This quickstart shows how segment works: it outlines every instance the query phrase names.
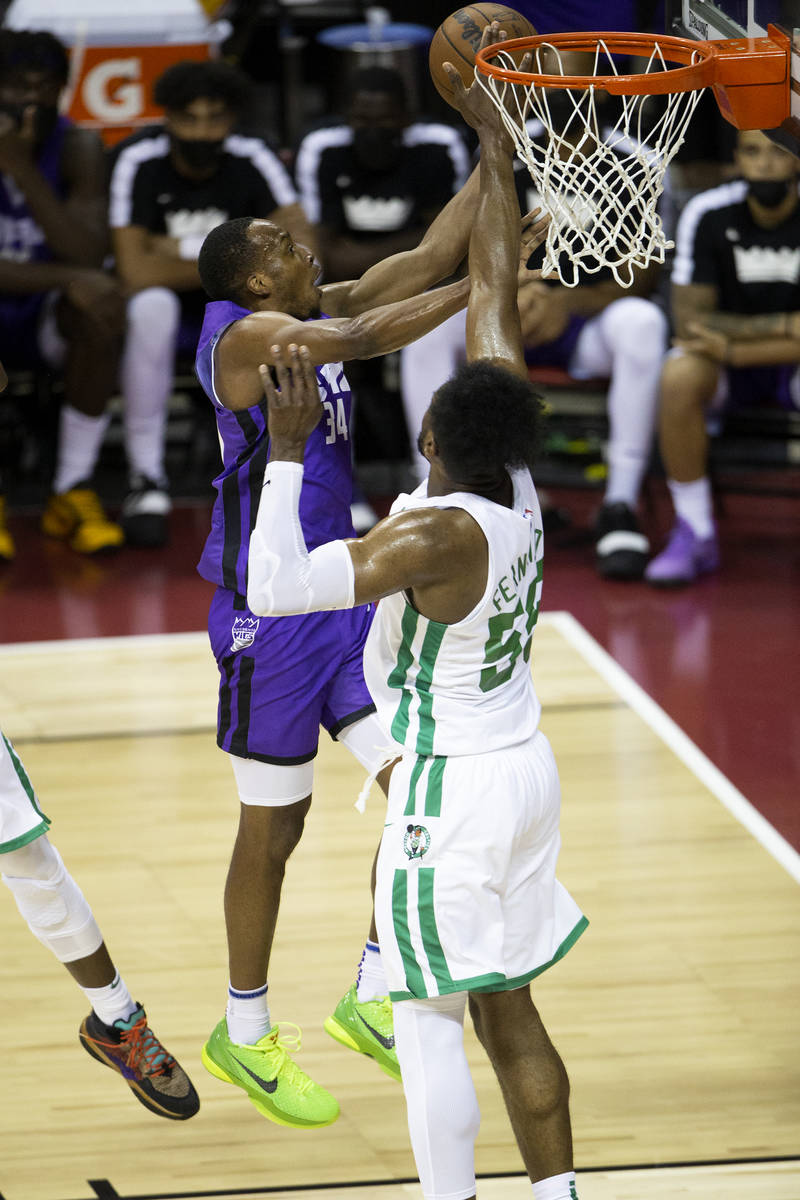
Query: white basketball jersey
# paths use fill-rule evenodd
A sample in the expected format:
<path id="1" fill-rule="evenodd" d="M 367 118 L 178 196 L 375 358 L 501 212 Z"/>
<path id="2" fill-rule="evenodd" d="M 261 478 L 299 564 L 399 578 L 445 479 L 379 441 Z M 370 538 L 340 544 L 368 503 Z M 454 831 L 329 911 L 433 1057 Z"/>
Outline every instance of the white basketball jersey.
<path id="1" fill-rule="evenodd" d="M 534 485 L 528 470 L 511 471 L 514 497 L 512 509 L 467 492 L 427 498 L 425 482 L 411 494 L 398 496 L 391 513 L 418 508 L 463 508 L 477 521 L 487 540 L 489 557 L 486 587 L 477 605 L 462 621 L 447 625 L 418 614 L 403 592 L 381 599 L 367 640 L 364 657 L 365 678 L 382 724 L 394 740 L 411 751 L 424 756 L 475 754 L 499 749 L 529 739 L 537 729 L 541 708 L 534 689 L 529 664 L 532 635 L 538 616 L 542 576 L 542 519 Z"/>

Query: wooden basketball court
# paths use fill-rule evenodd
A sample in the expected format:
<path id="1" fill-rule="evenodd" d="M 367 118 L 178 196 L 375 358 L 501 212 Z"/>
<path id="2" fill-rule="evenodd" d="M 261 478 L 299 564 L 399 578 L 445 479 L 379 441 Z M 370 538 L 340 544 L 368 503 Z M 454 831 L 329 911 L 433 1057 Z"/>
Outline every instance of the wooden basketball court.
<path id="1" fill-rule="evenodd" d="M 364 774 L 339 746 L 321 744 L 314 804 L 303 840 L 289 867 L 270 979 L 272 1019 L 296 1021 L 304 1029 L 300 1063 L 338 1096 L 343 1113 L 334 1127 L 312 1132 L 286 1130 L 264 1120 L 240 1093 L 204 1073 L 199 1048 L 224 1010 L 227 979 L 221 893 L 238 812 L 230 766 L 213 741 L 217 674 L 203 634 L 14 645 L 0 649 L 0 725 L 16 744 L 53 825 L 51 835 L 93 906 L 115 961 L 158 1034 L 191 1074 L 201 1096 L 201 1112 L 186 1125 L 157 1120 L 135 1102 L 119 1079 L 88 1058 L 76 1039 L 86 1004 L 69 976 L 32 937 L 4 888 L 0 894 L 0 988 L 5 1046 L 0 1074 L 0 1195 L 3 1200 L 78 1200 L 144 1197 L 253 1197 L 403 1200 L 419 1197 L 400 1087 L 327 1037 L 321 1024 L 352 980 L 368 926 L 368 870 L 384 816 L 377 788 L 362 818 L 352 808 Z M 800 908 L 797 862 L 754 824 L 766 847 L 732 814 L 730 798 L 686 748 L 572 620 L 558 613 L 542 619 L 534 644 L 534 673 L 563 780 L 561 878 L 590 917 L 590 928 L 567 958 L 538 982 L 534 993 L 569 1071 L 581 1200 L 700 1197 L 704 1200 L 796 1200 L 800 1195 L 800 1101 L 797 1022 Z M 470 1051 L 483 1117 L 477 1149 L 480 1200 L 523 1200 L 530 1192 L 494 1080 L 472 1037 Z"/>

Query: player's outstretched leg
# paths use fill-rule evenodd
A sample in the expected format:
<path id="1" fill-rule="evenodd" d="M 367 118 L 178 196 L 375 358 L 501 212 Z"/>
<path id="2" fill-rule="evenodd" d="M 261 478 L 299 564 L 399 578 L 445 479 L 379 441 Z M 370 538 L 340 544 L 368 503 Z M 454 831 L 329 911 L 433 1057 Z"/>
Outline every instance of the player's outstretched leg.
<path id="1" fill-rule="evenodd" d="M 139 1004 L 127 1020 L 119 1019 L 109 1026 L 103 1023 L 93 1010 L 82 1022 L 79 1033 L 80 1041 L 91 1056 L 120 1074 L 140 1103 L 157 1115 L 174 1120 L 185 1120 L 195 1115 L 200 1105 L 198 1096 L 187 1075 L 149 1027 L 144 1009 Z"/>
<path id="2" fill-rule="evenodd" d="M 297 1051 L 300 1047 L 300 1031 L 296 1025 L 291 1026 L 297 1033 L 282 1036 L 282 1026 L 276 1023 L 264 1037 L 253 1044 L 233 1043 L 228 1032 L 227 1020 L 223 1017 L 202 1050 L 202 1061 L 207 1070 L 217 1078 L 243 1089 L 259 1112 L 268 1119 L 278 1124 L 298 1128 L 317 1128 L 332 1124 L 339 1116 L 339 1105 L 333 1096 L 309 1077 L 290 1057 L 288 1050 Z"/>
<path id="3" fill-rule="evenodd" d="M 278 1124 L 300 1128 L 315 1128 L 331 1124 L 339 1115 L 339 1104 L 327 1090 L 314 1082 L 289 1056 L 300 1047 L 300 1032 L 296 1025 L 272 1025 L 267 1000 L 267 974 L 286 862 L 300 839 L 311 799 L 310 795 L 298 802 L 282 805 L 241 803 L 239 827 L 226 883 L 225 902 L 230 977 L 226 1015 L 220 1020 L 203 1048 L 202 1063 L 218 1079 L 243 1089 L 261 1114 Z M 256 786 L 262 772 L 255 771 Z M 288 1027 L 296 1034 L 284 1036 Z"/>
<path id="4" fill-rule="evenodd" d="M 534 1196 L 547 1195 L 550 1200 L 576 1200 L 569 1107 L 569 1083 L 566 1070 L 542 1023 L 531 997 L 529 986 L 509 991 L 470 995 L 469 1005 L 476 1032 L 489 1057 L 498 1079 L 523 1161 L 534 1187 Z M 547 1185 L 537 1190 L 537 1184 Z"/>

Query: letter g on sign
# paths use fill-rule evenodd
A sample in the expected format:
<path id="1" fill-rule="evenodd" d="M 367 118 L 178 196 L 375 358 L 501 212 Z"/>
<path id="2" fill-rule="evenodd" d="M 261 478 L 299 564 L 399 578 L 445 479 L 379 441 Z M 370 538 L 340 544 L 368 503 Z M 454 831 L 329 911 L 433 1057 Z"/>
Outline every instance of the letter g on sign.
<path id="1" fill-rule="evenodd" d="M 109 59 L 100 63 L 89 71 L 84 79 L 81 91 L 85 108 L 99 120 L 116 123 L 132 120 L 142 112 L 144 103 L 143 89 L 139 81 L 141 77 L 141 61 L 138 57 Z M 122 81 L 116 87 L 112 86 L 114 81 Z"/>

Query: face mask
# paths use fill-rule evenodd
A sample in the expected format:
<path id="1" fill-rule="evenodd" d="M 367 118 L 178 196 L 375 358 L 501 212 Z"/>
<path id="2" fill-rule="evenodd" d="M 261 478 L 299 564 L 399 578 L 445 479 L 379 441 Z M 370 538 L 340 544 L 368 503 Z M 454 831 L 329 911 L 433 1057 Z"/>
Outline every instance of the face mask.
<path id="1" fill-rule="evenodd" d="M 223 151 L 224 139 L 212 140 L 194 140 L 172 137 L 172 146 L 186 165 L 191 169 L 208 170 L 215 167 L 218 163 Z"/>
<path id="2" fill-rule="evenodd" d="M 402 150 L 402 137 L 400 132 L 381 128 L 364 127 L 354 130 L 353 139 L 353 148 L 356 157 L 362 167 L 371 171 L 385 171 L 391 169 L 399 160 Z"/>
<path id="3" fill-rule="evenodd" d="M 781 204 L 789 193 L 794 180 L 782 180 L 778 181 L 768 180 L 748 181 L 748 194 L 761 205 L 768 208 L 776 207 Z"/>

